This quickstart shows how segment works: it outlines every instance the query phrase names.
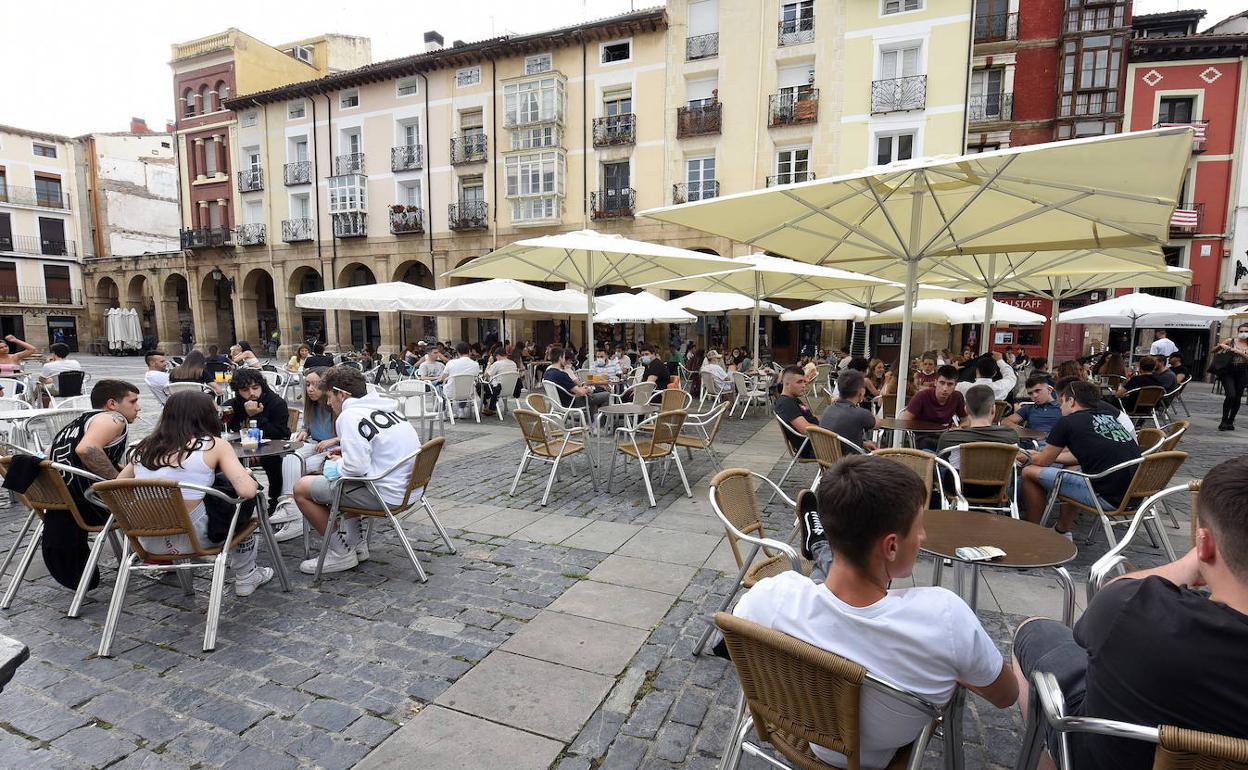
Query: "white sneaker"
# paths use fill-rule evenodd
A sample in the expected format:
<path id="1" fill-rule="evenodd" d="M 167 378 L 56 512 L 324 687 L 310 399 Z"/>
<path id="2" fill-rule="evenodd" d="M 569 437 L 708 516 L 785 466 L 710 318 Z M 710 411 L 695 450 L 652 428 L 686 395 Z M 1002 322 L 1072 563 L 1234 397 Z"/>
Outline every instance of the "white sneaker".
<path id="1" fill-rule="evenodd" d="M 301 519 L 302 517 L 296 505 L 292 499 L 279 502 L 274 513 L 269 518 L 270 524 L 280 524 Z"/>
<path id="2" fill-rule="evenodd" d="M 280 543 L 296 539 L 302 536 L 303 532 L 303 524 L 299 521 L 287 521 L 276 528 L 274 534 L 275 540 Z"/>
<path id="3" fill-rule="evenodd" d="M 274 570 L 269 567 L 256 567 L 249 574 L 235 579 L 235 595 L 238 597 L 246 597 L 254 593 L 257 587 L 270 581 L 274 574 Z"/>
<path id="4" fill-rule="evenodd" d="M 370 556 L 370 550 L 366 538 L 361 538 L 360 543 L 355 547 L 354 551 L 358 562 L 363 562 L 369 560 Z"/>
<path id="5" fill-rule="evenodd" d="M 348 551 L 344 554 L 340 554 L 331 549 L 326 554 L 321 573 L 331 573 L 345 571 L 355 568 L 358 564 L 358 559 L 354 550 Z M 306 574 L 315 574 L 319 555 L 300 562 L 300 571 Z"/>

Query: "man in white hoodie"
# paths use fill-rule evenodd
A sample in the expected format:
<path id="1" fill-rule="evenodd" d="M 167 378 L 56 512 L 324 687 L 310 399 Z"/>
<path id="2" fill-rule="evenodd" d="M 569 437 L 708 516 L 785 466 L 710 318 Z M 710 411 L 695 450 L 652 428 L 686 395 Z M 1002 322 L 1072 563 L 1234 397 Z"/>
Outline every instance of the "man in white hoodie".
<path id="1" fill-rule="evenodd" d="M 364 374 L 355 368 L 341 365 L 329 369 L 322 380 L 328 402 L 336 417 L 335 426 L 341 445 L 328 456 L 326 475 L 305 476 L 296 483 L 293 493 L 298 508 L 316 530 L 324 535 L 330 515 L 330 509 L 337 487 L 343 483 L 341 504 L 346 507 L 381 510 L 380 502 L 365 485 L 341 481 L 339 477 L 375 477 L 389 469 L 403 458 L 419 450 L 420 444 L 416 431 L 401 413 L 397 402 L 381 396 L 368 394 Z M 334 533 L 325 539 L 328 548 L 322 572 L 337 572 L 352 569 L 368 557 L 367 544 L 361 536 L 361 523 L 359 517 L 347 516 L 343 520 L 343 531 Z M 411 463 L 373 483 L 379 494 L 392 509 L 402 503 L 411 472 Z M 318 558 L 314 557 L 301 563 L 300 571 L 314 574 Z"/>

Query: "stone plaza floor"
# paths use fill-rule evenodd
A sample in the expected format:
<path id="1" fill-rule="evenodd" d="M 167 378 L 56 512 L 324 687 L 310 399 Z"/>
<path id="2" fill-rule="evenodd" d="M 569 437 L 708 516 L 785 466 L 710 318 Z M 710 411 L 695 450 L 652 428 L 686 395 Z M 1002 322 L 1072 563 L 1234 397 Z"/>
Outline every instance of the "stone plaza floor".
<path id="1" fill-rule="evenodd" d="M 458 551 L 448 553 L 427 521 L 415 515 L 404 525 L 430 577 L 420 585 L 392 532 L 376 531 L 370 560 L 351 572 L 326 576 L 318 589 L 297 569 L 300 541 L 282 544 L 293 591 L 284 594 L 275 580 L 244 600 L 226 591 L 216 652 L 201 652 L 208 582 L 198 578 L 196 596 L 186 597 L 173 581 L 132 580 L 110 660 L 95 656 L 114 576 L 109 568 L 77 620 L 63 616 L 71 598 L 36 562 L 10 610 L 0 613 L 0 632 L 28 644 L 32 655 L 0 697 L 0 767 L 27 768 L 374 768 L 561 770 L 717 767 L 740 688 L 728 662 L 690 653 L 704 627 L 699 617 L 714 609 L 732 589 L 736 566 L 706 497 L 712 462 L 696 453 L 686 464 L 694 497 L 686 498 L 673 471 L 650 508 L 634 465 L 617 477 L 613 492 L 594 491 L 579 461 L 555 484 L 547 507 L 539 504 L 548 466 L 532 466 L 513 498 L 506 494 L 523 448 L 515 420 L 490 417 L 446 426 L 447 443 L 428 494 Z M 982 575 L 979 616 L 1004 652 L 1015 624 L 1031 614 L 1060 615 L 1060 588 L 1044 571 L 1024 572 L 987 568 Z M 1195 478 L 1248 448 L 1248 424 L 1238 433 L 1215 432 L 1220 400 L 1203 384 L 1188 389 L 1194 424 L 1178 448 L 1191 454 L 1175 482 Z M 778 479 L 789 459 L 773 420 L 756 410 L 725 426 L 716 444 L 724 467 L 749 467 Z M 1019 709 L 1000 710 L 970 696 L 966 716 L 966 767 L 1009 768 L 1020 743 Z M 142 359 L 80 357 L 95 377 L 112 376 L 142 383 Z M 1088 566 L 1106 549 L 1103 535 L 1082 550 L 1072 567 L 1081 611 Z M 17 505 L 0 509 L 0 543 L 8 548 L 27 511 Z M 1164 557 L 1143 538 L 1129 553 L 1136 566 L 1160 564 Z M 766 510 L 771 531 L 787 532 L 793 511 L 776 504 Z M 1180 553 L 1186 546 L 1186 501 L 1177 506 L 1181 529 L 1166 529 Z M 796 469 L 785 491 L 810 482 L 813 470 Z M 144 388 L 143 415 L 153 420 L 159 408 Z M 925 764 L 938 768 L 941 745 L 937 739 Z M 919 584 L 932 572 L 926 558 L 915 569 Z M 742 767 L 765 766 L 747 757 Z"/>

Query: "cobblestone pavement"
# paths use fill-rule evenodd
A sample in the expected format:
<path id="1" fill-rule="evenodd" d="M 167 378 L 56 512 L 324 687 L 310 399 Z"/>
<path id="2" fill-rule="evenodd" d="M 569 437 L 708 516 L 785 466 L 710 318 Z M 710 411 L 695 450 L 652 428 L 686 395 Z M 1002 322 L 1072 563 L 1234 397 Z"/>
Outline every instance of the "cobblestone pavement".
<path id="1" fill-rule="evenodd" d="M 318 589 L 294 568 L 302 552 L 296 541 L 282 545 L 293 591 L 285 595 L 274 581 L 246 599 L 225 597 L 217 651 L 201 652 L 207 584 L 199 579 L 195 596 L 185 597 L 173 581 L 132 580 L 111 660 L 94 657 L 113 580 L 110 568 L 78 620 L 64 618 L 70 597 L 36 564 L 10 610 L 0 613 L 0 632 L 28 643 L 32 655 L 0 698 L 0 767 L 55 768 L 315 767 L 528 768 L 711 768 L 719 763 L 739 689 L 730 664 L 690 654 L 708 614 L 731 592 L 735 565 L 705 498 L 712 463 L 696 454 L 685 463 L 694 497 L 686 498 L 674 471 L 656 486 L 657 507 L 649 507 L 635 466 L 617 470 L 613 491 L 595 492 L 580 461 L 561 473 L 546 507 L 539 504 L 549 466 L 530 467 L 513 498 L 507 494 L 523 446 L 513 420 L 486 419 L 451 426 L 430 495 L 458 550 L 448 554 L 427 521 L 415 516 L 404 526 L 430 576 L 419 585 L 392 532 L 376 532 L 370 560 L 354 571 L 326 577 Z M 978 614 L 1004 651 L 1013 626 L 1030 614 L 1057 614 L 1061 598 L 1056 583 L 1043 573 L 987 569 Z M 966 722 L 967 767 L 1009 767 L 1018 745 L 1019 714 L 970 697 Z M 727 424 L 717 440 L 722 464 L 766 470 L 777 480 L 788 460 L 769 418 L 754 416 Z M 1181 478 L 1197 477 L 1248 445 L 1240 435 L 1214 432 L 1219 400 L 1203 385 L 1187 399 L 1196 416 L 1181 448 L 1191 453 Z M 141 360 L 83 358 L 94 375 L 141 380 Z M 17 506 L 0 510 L 0 542 L 11 543 L 26 511 Z M 1079 582 L 1104 547 L 1103 537 L 1084 547 L 1071 570 Z M 775 504 L 767 508 L 767 525 L 782 533 L 792 524 L 792 512 Z M 1130 554 L 1139 567 L 1161 562 L 1161 553 L 1145 541 Z M 797 468 L 785 489 L 791 491 L 814 478 L 810 468 Z M 158 408 L 146 393 L 142 405 L 150 418 Z M 939 767 L 939 740 L 926 764 Z M 928 561 L 919 565 L 917 582 L 931 573 Z M 1184 529 L 1168 531 L 1181 549 Z M 1185 528 L 1186 502 L 1175 507 Z"/>

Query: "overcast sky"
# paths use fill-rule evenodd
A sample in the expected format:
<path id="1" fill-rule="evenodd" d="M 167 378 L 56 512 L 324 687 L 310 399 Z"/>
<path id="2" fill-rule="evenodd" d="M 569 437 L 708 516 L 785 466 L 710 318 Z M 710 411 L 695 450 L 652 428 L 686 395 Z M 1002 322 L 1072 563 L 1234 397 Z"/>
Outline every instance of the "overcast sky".
<path id="1" fill-rule="evenodd" d="M 4 1 L 6 65 L 0 79 L 0 123 L 67 135 L 127 129 L 130 116 L 144 117 L 157 130 L 173 115 L 169 44 L 201 37 L 234 26 L 272 45 L 331 31 L 370 37 L 374 61 L 412 54 L 421 50 L 424 30 L 437 29 L 449 45 L 454 38 L 471 41 L 511 32 L 532 32 L 661 4 L 661 0 L 412 0 L 401 2 L 373 0 L 301 0 L 292 3 L 275 0 L 221 0 L 217 3 L 188 5 L 167 0 L 70 0 L 50 8 L 42 2 Z M 1196 7 L 1208 9 L 1206 25 L 1248 7 L 1248 0 L 1135 0 L 1137 14 Z"/>

